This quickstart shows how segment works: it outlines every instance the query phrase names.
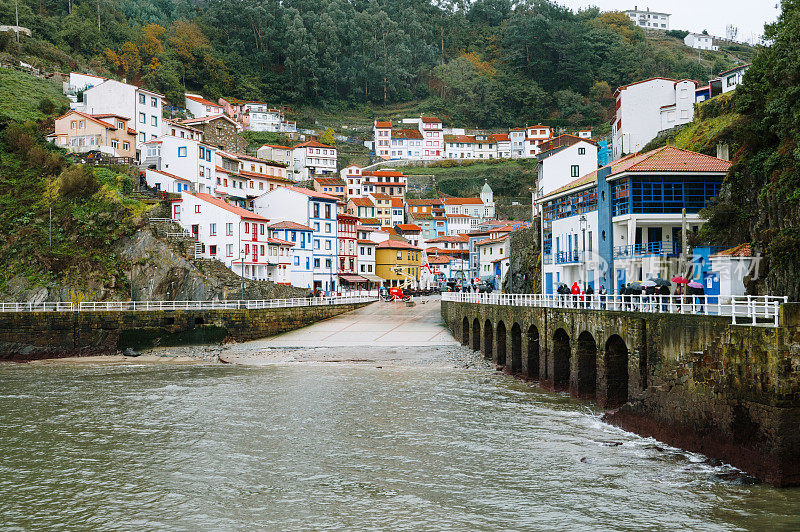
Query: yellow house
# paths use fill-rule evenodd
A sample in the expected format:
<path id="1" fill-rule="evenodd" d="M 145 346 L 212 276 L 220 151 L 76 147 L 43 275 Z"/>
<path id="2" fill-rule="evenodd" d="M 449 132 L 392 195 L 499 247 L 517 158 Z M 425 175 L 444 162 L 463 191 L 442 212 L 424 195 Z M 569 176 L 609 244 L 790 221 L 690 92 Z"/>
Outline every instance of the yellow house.
<path id="1" fill-rule="evenodd" d="M 49 136 L 57 146 L 62 147 L 72 152 L 82 153 L 94 150 L 99 150 L 110 155 L 122 157 L 135 157 L 136 132 L 128 126 L 130 118 L 109 114 L 100 114 L 92 115 L 72 110 L 55 120 L 55 132 Z"/>
<path id="2" fill-rule="evenodd" d="M 420 278 L 421 252 L 420 248 L 416 247 L 405 241 L 387 240 L 378 244 L 376 248 L 376 275 L 385 280 L 384 285 L 390 287 L 399 286 L 409 282 L 415 286 Z"/>
<path id="3" fill-rule="evenodd" d="M 382 227 L 392 227 L 391 206 L 391 196 L 381 193 L 372 193 L 371 197 L 376 207 L 376 217 L 380 220 Z"/>

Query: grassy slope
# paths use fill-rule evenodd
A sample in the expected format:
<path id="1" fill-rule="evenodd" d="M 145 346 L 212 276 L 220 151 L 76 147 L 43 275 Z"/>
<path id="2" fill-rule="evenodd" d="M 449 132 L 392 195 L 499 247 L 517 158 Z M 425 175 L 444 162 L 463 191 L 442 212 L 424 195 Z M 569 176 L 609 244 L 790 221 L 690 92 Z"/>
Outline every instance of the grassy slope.
<path id="1" fill-rule="evenodd" d="M 38 78 L 18 71 L 0 68 L 0 121 L 10 120 L 17 121 L 25 121 L 29 120 L 38 121 L 45 119 L 45 114 L 40 108 L 40 102 L 44 99 L 48 99 L 53 103 L 56 110 L 68 107 L 68 101 L 62 93 L 61 87 L 55 82 Z"/>

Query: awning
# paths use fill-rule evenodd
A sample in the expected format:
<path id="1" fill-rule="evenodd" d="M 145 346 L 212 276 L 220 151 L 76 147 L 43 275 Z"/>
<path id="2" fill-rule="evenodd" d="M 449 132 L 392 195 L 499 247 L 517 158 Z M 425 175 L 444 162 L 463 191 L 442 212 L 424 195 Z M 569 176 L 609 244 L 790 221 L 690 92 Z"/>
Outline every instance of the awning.
<path id="1" fill-rule="evenodd" d="M 369 274 L 363 274 L 363 277 L 370 281 L 378 283 L 383 283 L 385 280 L 382 278 L 375 275 Z"/>
<path id="2" fill-rule="evenodd" d="M 354 283 L 367 282 L 367 279 L 359 275 L 351 274 L 339 274 L 339 278 L 347 282 Z"/>

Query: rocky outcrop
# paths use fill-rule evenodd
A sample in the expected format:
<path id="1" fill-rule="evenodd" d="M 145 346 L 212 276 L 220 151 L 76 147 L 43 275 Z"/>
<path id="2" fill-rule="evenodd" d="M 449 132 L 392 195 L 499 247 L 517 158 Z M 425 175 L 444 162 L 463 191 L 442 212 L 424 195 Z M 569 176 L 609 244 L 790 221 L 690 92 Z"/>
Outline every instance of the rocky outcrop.
<path id="1" fill-rule="evenodd" d="M 129 264 L 126 280 L 113 278 L 98 280 L 82 286 L 72 286 L 54 282 L 45 286 L 31 286 L 24 277 L 17 277 L 9 281 L 1 298 L 7 301 L 32 301 L 127 300 L 131 298 L 129 279 L 132 274 L 133 296 L 134 300 L 211 300 L 234 299 L 263 299 L 305 297 L 307 290 L 263 281 L 243 280 L 217 260 L 194 260 L 194 239 L 165 236 L 169 229 L 178 231 L 177 227 L 146 226 L 129 237 L 119 241 L 112 251 Z"/>
<path id="2" fill-rule="evenodd" d="M 511 236 L 511 258 L 509 270 L 503 281 L 503 288 L 506 293 L 539 293 L 541 286 L 541 249 L 539 231 L 540 224 L 538 217 L 534 222 L 532 227 L 513 232 Z"/>

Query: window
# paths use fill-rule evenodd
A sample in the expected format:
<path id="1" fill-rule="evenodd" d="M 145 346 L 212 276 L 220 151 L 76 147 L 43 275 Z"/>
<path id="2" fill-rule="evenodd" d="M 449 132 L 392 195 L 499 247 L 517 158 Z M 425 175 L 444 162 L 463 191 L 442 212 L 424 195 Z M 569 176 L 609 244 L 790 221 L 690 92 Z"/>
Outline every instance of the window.
<path id="1" fill-rule="evenodd" d="M 316 258 L 314 260 L 314 268 L 319 268 L 320 266 L 320 259 Z"/>
<path id="2" fill-rule="evenodd" d="M 579 165 L 571 165 L 571 177 L 579 177 Z"/>
<path id="3" fill-rule="evenodd" d="M 216 223 L 211 223 L 210 226 L 210 236 L 216 236 Z"/>
<path id="4" fill-rule="evenodd" d="M 313 248 L 316 249 L 320 249 L 319 240 L 320 239 L 315 239 L 313 242 Z"/>
<path id="5" fill-rule="evenodd" d="M 294 264 L 295 266 L 299 266 L 300 262 L 299 261 L 299 257 L 295 256 L 294 259 Z"/>
<path id="6" fill-rule="evenodd" d="M 158 107 L 158 101 L 156 97 L 151 97 L 151 107 Z"/>
<path id="7" fill-rule="evenodd" d="M 197 205 L 196 203 L 194 212 L 199 214 L 200 212 L 201 214 L 201 207 L 198 203 Z"/>
<path id="8" fill-rule="evenodd" d="M 233 236 L 233 224 L 231 223 L 226 223 L 226 236 Z"/>
<path id="9" fill-rule="evenodd" d="M 325 244 L 325 248 L 326 250 L 330 250 L 331 248 L 331 242 L 328 240 L 326 240 Z"/>
<path id="10" fill-rule="evenodd" d="M 332 259 L 326 259 L 326 268 L 331 268 L 332 261 L 330 260 Z"/>
<path id="11" fill-rule="evenodd" d="M 178 157 L 186 157 L 187 155 L 187 149 L 184 145 L 184 147 L 179 147 L 178 150 Z"/>
<path id="12" fill-rule="evenodd" d="M 123 144 L 123 150 L 128 151 L 130 148 L 130 143 L 126 141 L 124 141 Z"/>
<path id="13" fill-rule="evenodd" d="M 245 233 L 248 233 L 249 235 L 250 230 L 250 226 L 249 222 L 245 222 Z"/>
<path id="14" fill-rule="evenodd" d="M 142 124 L 146 124 L 146 117 L 145 113 L 141 112 L 139 114 L 139 122 Z"/>
<path id="15" fill-rule="evenodd" d="M 151 125 L 153 126 L 157 126 L 158 124 L 158 120 L 157 116 L 153 115 L 151 117 Z"/>
<path id="16" fill-rule="evenodd" d="M 227 244 L 226 247 L 226 254 L 229 258 L 230 257 L 233 255 L 233 245 L 231 244 Z"/>
<path id="17" fill-rule="evenodd" d="M 217 246 L 215 245 L 210 245 L 209 247 L 209 251 L 210 255 L 216 255 L 217 251 Z"/>
<path id="18" fill-rule="evenodd" d="M 144 94 L 139 94 L 139 103 L 141 104 L 145 104 L 146 102 L 146 98 Z"/>
<path id="19" fill-rule="evenodd" d="M 583 147 L 579 147 L 581 148 L 578 148 L 578 154 L 581 155 L 585 155 L 586 151 L 587 150 Z"/>
<path id="20" fill-rule="evenodd" d="M 310 258 L 307 257 L 306 260 L 306 266 L 305 264 L 306 270 L 308 270 L 310 269 Z"/>
<path id="21" fill-rule="evenodd" d="M 313 203 L 313 217 L 318 218 L 320 217 L 320 212 L 319 203 L 314 202 L 316 203 Z M 319 229 L 318 224 L 315 224 L 315 228 L 318 232 Z"/>
<path id="22" fill-rule="evenodd" d="M 330 223 L 326 223 L 325 226 L 325 232 L 327 233 L 331 233 L 331 225 Z"/>
<path id="23" fill-rule="evenodd" d="M 396 258 L 397 260 L 401 260 L 402 258 L 402 251 L 398 250 L 396 253 Z"/>
<path id="24" fill-rule="evenodd" d="M 331 218 L 331 206 L 330 204 L 326 204 L 325 207 L 325 218 Z"/>

